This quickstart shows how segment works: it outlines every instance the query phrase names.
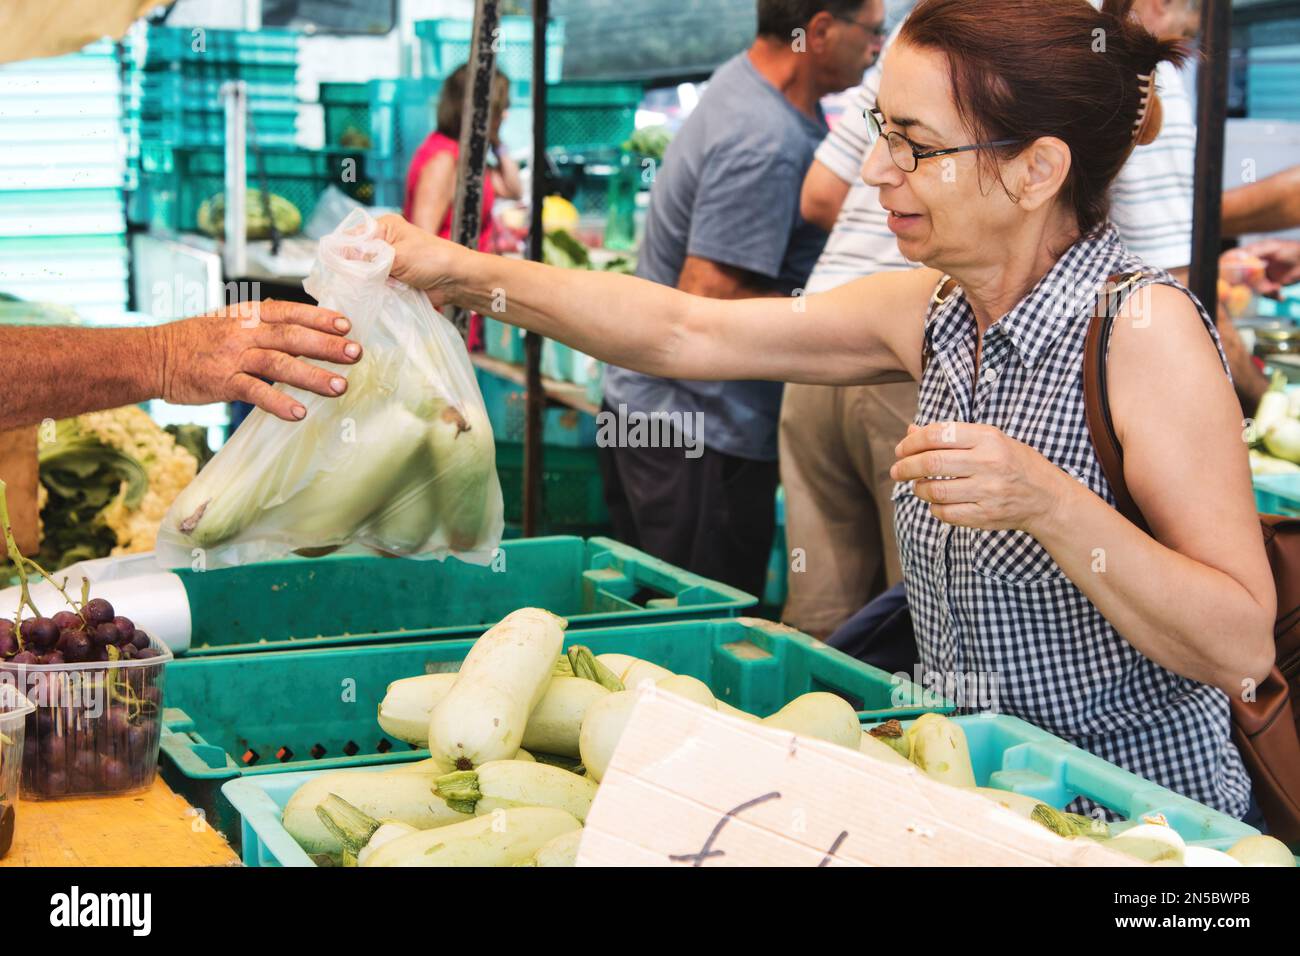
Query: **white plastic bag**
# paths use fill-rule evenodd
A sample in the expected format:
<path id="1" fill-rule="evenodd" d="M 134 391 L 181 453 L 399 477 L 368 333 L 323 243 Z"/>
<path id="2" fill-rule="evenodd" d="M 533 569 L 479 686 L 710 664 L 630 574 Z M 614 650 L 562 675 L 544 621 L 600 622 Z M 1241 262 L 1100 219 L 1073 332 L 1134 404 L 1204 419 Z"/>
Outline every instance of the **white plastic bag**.
<path id="1" fill-rule="evenodd" d="M 420 292 L 389 278 L 393 248 L 375 235 L 376 221 L 357 210 L 320 242 L 316 264 L 303 287 L 323 305 L 351 319 L 350 337 L 362 344 L 365 353 L 355 366 L 327 366 L 348 377 L 349 389 L 341 398 L 326 398 L 281 384 L 309 410 L 304 422 L 290 423 L 256 409 L 171 507 L 160 530 L 155 551 L 162 566 L 211 568 L 245 564 L 299 553 L 315 555 L 335 550 L 439 558 L 452 554 L 472 563 L 488 564 L 503 531 L 503 508 L 490 423 L 462 338 Z"/>

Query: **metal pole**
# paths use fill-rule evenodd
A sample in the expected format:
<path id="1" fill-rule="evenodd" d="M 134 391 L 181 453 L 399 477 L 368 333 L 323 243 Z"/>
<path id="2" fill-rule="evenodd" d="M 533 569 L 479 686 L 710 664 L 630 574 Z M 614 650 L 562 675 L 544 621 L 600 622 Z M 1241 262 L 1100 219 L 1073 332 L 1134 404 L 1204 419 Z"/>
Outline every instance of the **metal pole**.
<path id="1" fill-rule="evenodd" d="M 225 198 L 223 253 L 224 270 L 227 279 L 243 278 L 247 271 L 246 199 L 246 137 L 248 104 L 246 81 L 236 80 L 223 84 L 220 89 L 225 109 Z"/>
<path id="2" fill-rule="evenodd" d="M 547 99 L 546 76 L 546 35 L 549 12 L 549 0 L 533 0 L 533 64 L 532 75 L 533 141 L 531 172 L 531 218 L 529 252 L 530 259 L 540 262 L 543 258 L 543 207 L 548 188 L 545 159 Z M 541 336 L 530 331 L 525 338 L 526 376 L 526 424 L 524 458 L 523 534 L 527 537 L 537 533 L 541 508 L 543 465 L 542 422 L 546 399 L 542 386 L 540 372 Z"/>
<path id="3" fill-rule="evenodd" d="M 1212 309 L 1217 301 L 1218 260 L 1221 243 L 1222 217 L 1223 163 L 1230 54 L 1231 0 L 1205 0 L 1201 44 L 1202 57 L 1197 75 L 1197 135 L 1194 182 L 1193 239 L 1189 278 L 1191 290 L 1207 308 Z"/>
<path id="4" fill-rule="evenodd" d="M 495 67 L 495 45 L 499 23 L 498 0 L 476 0 L 473 37 L 468 67 L 469 82 L 466 86 L 459 142 L 460 149 L 458 162 L 452 236 L 453 240 L 472 249 L 477 248 L 480 231 L 484 173 L 489 144 L 490 107 Z M 468 331 L 468 312 L 456 308 L 450 318 L 464 337 Z"/>

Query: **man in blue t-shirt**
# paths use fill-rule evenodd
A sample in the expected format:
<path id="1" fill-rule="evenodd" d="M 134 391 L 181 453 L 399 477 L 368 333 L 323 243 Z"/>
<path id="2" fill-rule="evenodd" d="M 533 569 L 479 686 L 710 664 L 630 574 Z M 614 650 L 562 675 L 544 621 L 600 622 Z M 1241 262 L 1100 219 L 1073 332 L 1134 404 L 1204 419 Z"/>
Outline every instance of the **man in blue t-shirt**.
<path id="1" fill-rule="evenodd" d="M 693 293 L 718 298 L 799 295 L 827 237 L 822 229 L 800 218 L 799 203 L 802 180 L 828 127 L 820 106 L 822 96 L 857 85 L 880 51 L 884 13 L 883 0 L 758 0 L 758 35 L 752 46 L 720 67 L 669 148 L 654 183 L 637 275 Z M 618 536 L 662 559 L 761 596 L 774 528 L 774 497 L 777 484 L 777 430 L 782 388 L 780 383 L 671 381 L 612 367 L 607 371 L 601 447 L 606 496 Z"/>

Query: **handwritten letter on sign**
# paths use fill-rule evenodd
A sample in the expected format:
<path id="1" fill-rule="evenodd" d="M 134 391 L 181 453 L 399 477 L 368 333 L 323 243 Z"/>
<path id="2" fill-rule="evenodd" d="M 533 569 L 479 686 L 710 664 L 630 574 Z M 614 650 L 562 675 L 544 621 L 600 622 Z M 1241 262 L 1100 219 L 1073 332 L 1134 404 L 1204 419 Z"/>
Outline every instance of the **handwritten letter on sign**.
<path id="1" fill-rule="evenodd" d="M 835 745 L 746 722 L 646 686 L 632 714 L 587 818 L 577 865 L 614 866 L 1061 865 L 1141 865 L 1090 841 L 1068 841 L 976 794 L 930 780 L 921 771 L 881 761 Z"/>

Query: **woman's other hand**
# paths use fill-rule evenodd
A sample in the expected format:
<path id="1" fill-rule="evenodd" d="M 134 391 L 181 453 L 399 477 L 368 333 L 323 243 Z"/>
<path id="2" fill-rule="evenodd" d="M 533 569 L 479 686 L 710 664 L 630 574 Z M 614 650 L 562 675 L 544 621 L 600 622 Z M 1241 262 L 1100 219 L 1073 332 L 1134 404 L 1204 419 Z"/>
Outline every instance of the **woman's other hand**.
<path id="1" fill-rule="evenodd" d="M 1018 530 L 1033 534 L 1036 527 L 1049 520 L 1066 489 L 1067 475 L 1037 451 L 992 426 L 959 422 L 937 422 L 921 427 L 909 424 L 908 434 L 896 448 L 898 459 L 889 472 L 895 481 L 914 481 L 913 494 L 930 504 L 931 513 L 946 523 L 990 530 Z"/>
<path id="2" fill-rule="evenodd" d="M 425 291 L 436 308 L 442 308 L 450 301 L 457 282 L 458 270 L 464 258 L 472 253 L 453 242 L 439 238 L 417 227 L 394 213 L 378 218 L 379 236 L 394 247 L 395 256 L 390 276 Z"/>
<path id="3" fill-rule="evenodd" d="M 1264 262 L 1265 268 L 1264 274 L 1251 284 L 1257 293 L 1276 297 L 1282 288 L 1300 281 L 1300 242 L 1292 240 L 1272 239 L 1265 239 L 1242 248 L 1241 252 L 1257 257 Z"/>

